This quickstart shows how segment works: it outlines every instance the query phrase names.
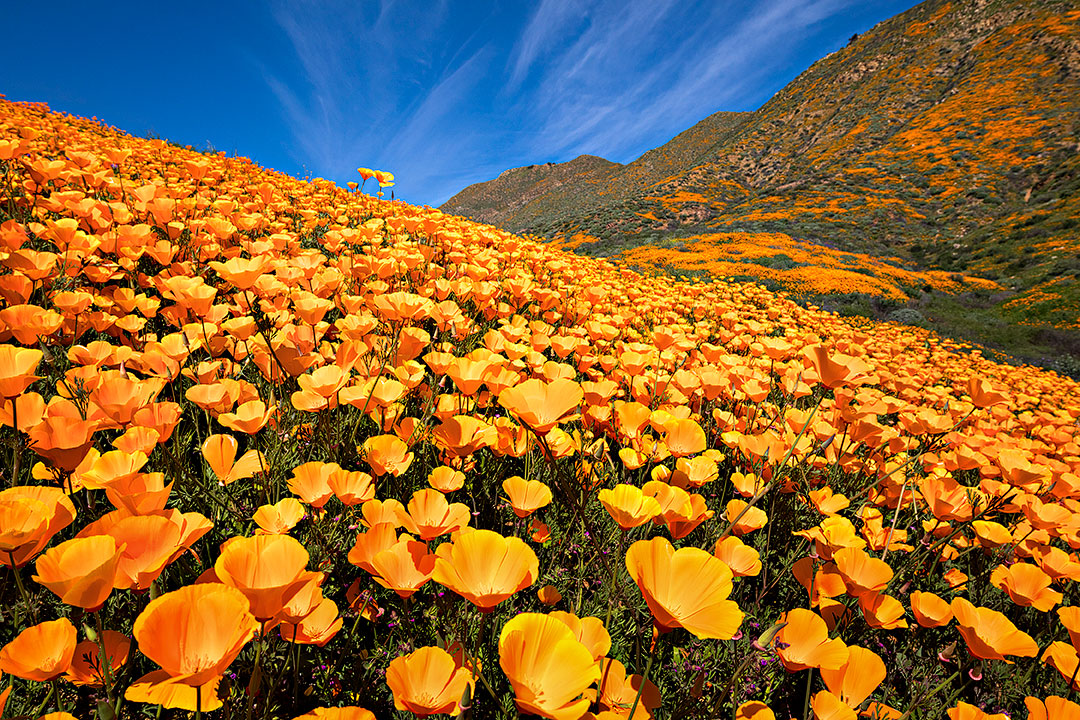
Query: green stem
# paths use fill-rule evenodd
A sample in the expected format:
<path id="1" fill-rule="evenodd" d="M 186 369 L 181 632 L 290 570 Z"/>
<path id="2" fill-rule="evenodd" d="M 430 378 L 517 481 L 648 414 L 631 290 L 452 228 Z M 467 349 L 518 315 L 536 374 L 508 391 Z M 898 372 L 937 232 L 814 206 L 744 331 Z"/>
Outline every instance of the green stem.
<path id="1" fill-rule="evenodd" d="M 104 637 L 104 631 L 100 611 L 93 613 L 96 621 L 97 641 L 99 652 L 99 661 L 102 673 L 102 680 L 105 687 L 109 705 L 115 708 L 113 695 L 111 665 L 110 659 L 107 653 Z"/>
<path id="2" fill-rule="evenodd" d="M 808 672 L 806 686 L 804 696 L 804 701 L 803 714 L 804 720 L 810 720 L 810 702 L 812 686 L 812 682 L 814 667 L 809 667 Z"/>
<path id="3" fill-rule="evenodd" d="M 907 720 L 918 706 L 918 705 L 932 697 L 942 690 L 945 686 L 953 682 L 961 673 L 963 669 L 958 669 L 955 673 L 941 683 L 930 692 L 912 703 L 905 712 L 904 714 L 900 716 L 899 720 Z"/>
<path id="4" fill-rule="evenodd" d="M 49 684 L 49 690 L 45 698 L 35 712 L 34 711 L 33 717 L 40 717 L 54 694 L 55 694 L 56 688 L 55 682 Z"/>
<path id="5" fill-rule="evenodd" d="M 29 614 L 35 625 L 38 623 L 36 613 L 32 605 L 28 594 L 22 580 L 13 552 L 9 550 L 8 554 L 11 565 L 12 571 L 15 577 L 17 587 Z"/>
<path id="6" fill-rule="evenodd" d="M 633 720 L 634 714 L 638 705 L 645 686 L 648 681 L 648 676 L 651 671 L 660 639 L 659 635 L 652 645 L 646 667 L 636 694 L 627 717 L 628 720 Z"/>

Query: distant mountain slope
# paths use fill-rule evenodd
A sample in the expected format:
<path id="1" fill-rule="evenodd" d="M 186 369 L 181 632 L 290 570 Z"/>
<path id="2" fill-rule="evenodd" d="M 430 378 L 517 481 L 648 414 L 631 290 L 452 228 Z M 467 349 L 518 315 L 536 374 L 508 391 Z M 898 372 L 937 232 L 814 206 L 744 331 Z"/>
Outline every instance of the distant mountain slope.
<path id="1" fill-rule="evenodd" d="M 1080 12 L 1073 2 L 1050 0 L 930 0 L 877 26 L 810 67 L 753 114 L 717 114 L 691 129 L 693 152 L 671 152 L 682 136 L 629 165 L 546 188 L 505 210 L 496 224 L 551 237 L 584 233 L 599 240 L 578 250 L 611 254 L 663 238 L 713 232 L 777 232 L 850 251 L 895 256 L 920 267 L 980 274 L 1033 297 L 1016 307 L 1042 321 L 1067 325 L 1080 323 L 1080 235 L 1076 231 L 1080 198 Z M 486 197 L 483 183 L 465 190 L 442 209 L 480 217 L 463 196 Z M 633 175 L 629 170 L 653 155 L 664 156 L 663 171 Z"/>
<path id="2" fill-rule="evenodd" d="M 670 178 L 704 157 L 725 137 L 749 117 L 751 113 L 717 112 L 681 133 L 663 146 L 650 150 L 631 163 L 622 165 L 589 155 L 583 155 L 568 162 L 529 166 L 505 171 L 497 179 L 468 186 L 440 207 L 445 212 L 467 216 L 507 228 L 534 229 L 537 222 L 546 222 L 552 214 L 565 219 L 638 195 L 656 182 Z"/>
<path id="3" fill-rule="evenodd" d="M 466 215 L 476 220 L 495 225 L 504 226 L 524 207 L 536 198 L 564 186 L 576 187 L 594 177 L 606 177 L 622 165 L 591 155 L 582 155 L 568 162 L 532 165 L 506 170 L 493 180 L 468 186 L 449 200 L 441 207 L 444 211 L 459 215 Z"/>

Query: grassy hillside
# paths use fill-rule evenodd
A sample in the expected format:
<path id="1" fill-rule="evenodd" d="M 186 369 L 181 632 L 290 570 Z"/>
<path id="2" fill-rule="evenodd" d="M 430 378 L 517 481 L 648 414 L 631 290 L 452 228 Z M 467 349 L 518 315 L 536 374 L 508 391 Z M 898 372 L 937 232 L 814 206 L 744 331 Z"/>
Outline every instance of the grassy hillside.
<path id="1" fill-rule="evenodd" d="M 500 222 L 503 226 L 551 238 L 592 237 L 577 249 L 610 256 L 641 245 L 665 249 L 665 239 L 724 232 L 780 234 L 821 247 L 893 259 L 913 271 L 934 270 L 980 276 L 1003 287 L 993 306 L 1005 322 L 1069 329 L 1080 327 L 1080 206 L 1080 170 L 1076 145 L 1080 125 L 1080 12 L 1069 2 L 1004 0 L 990 2 L 930 0 L 855 37 L 847 46 L 815 63 L 754 113 L 728 117 L 703 131 L 693 144 L 701 152 L 681 153 L 677 139 L 651 153 L 675 158 L 670 176 L 612 189 L 621 176 L 614 173 L 556 187 L 517 206 Z M 468 214 L 471 207 L 461 203 L 446 207 Z"/>

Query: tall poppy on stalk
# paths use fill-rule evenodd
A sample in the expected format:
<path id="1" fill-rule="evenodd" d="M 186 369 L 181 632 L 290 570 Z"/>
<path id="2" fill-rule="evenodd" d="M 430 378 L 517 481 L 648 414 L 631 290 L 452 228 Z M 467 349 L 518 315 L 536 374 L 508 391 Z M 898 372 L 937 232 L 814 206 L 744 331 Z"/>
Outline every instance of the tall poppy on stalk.
<path id="1" fill-rule="evenodd" d="M 661 633 L 680 627 L 684 628 L 699 638 L 731 639 L 738 630 L 744 615 L 735 602 L 728 599 L 733 587 L 733 574 L 726 564 L 704 550 L 687 546 L 676 551 L 666 538 L 657 538 L 635 542 L 626 553 L 626 564 L 628 571 L 642 593 L 654 617 L 654 624 Z"/>
<path id="2" fill-rule="evenodd" d="M 250 601 L 250 612 L 261 621 L 266 621 L 278 614 L 288 601 L 310 581 L 311 576 L 304 571 L 310 557 L 300 542 L 287 535 L 259 535 L 250 538 L 236 537 L 224 543 L 221 554 L 214 566 L 214 571 L 221 582 L 237 589 Z"/>
<path id="3" fill-rule="evenodd" d="M 598 492 L 598 498 L 610 515 L 623 530 L 628 530 L 639 526 L 661 514 L 662 509 L 656 498 L 645 494 L 642 489 L 634 485 L 620 484 L 610 489 L 605 488 Z"/>
<path id="4" fill-rule="evenodd" d="M 94 611 L 101 607 L 113 589 L 124 546 L 118 545 L 116 539 L 107 535 L 75 538 L 55 546 L 38 558 L 35 565 L 37 572 L 33 579 L 53 592 L 66 604 Z"/>
<path id="5" fill-rule="evenodd" d="M 435 489 L 427 488 L 415 492 L 408 503 L 407 512 L 403 510 L 398 512 L 398 520 L 409 532 L 418 534 L 421 540 L 427 541 L 469 525 L 471 515 L 469 507 L 463 503 L 449 503 L 444 494 Z"/>
<path id="6" fill-rule="evenodd" d="M 514 617 L 504 625 L 499 638 L 499 663 L 515 691 L 515 699 L 519 710 L 553 720 L 578 720 L 588 708 L 589 700 L 580 696 L 600 677 L 600 668 L 584 645 L 576 639 L 568 626 L 556 618 L 535 613 L 523 613 Z"/>
<path id="7" fill-rule="evenodd" d="M 476 605 L 481 612 L 491 612 L 496 605 L 515 593 L 533 584 L 539 574 L 539 561 L 534 551 L 519 538 L 505 537 L 490 530 L 476 530 L 459 534 L 451 543 L 444 543 L 437 548 L 433 579 Z"/>
<path id="8" fill-rule="evenodd" d="M 161 667 L 165 675 L 151 673 L 140 679 L 139 683 L 160 684 L 176 684 L 199 687 L 218 680 L 244 647 L 255 635 L 258 623 L 249 610 L 249 603 L 241 591 L 215 582 L 183 587 L 162 595 L 151 601 L 135 620 L 133 631 L 141 652 Z M 203 687 L 199 701 L 211 698 Z M 134 700 L 130 689 L 125 697 Z"/>
<path id="9" fill-rule="evenodd" d="M 581 402 L 584 396 L 580 384 L 572 380 L 563 378 L 547 383 L 534 377 L 505 390 L 499 396 L 499 403 L 524 424 L 540 435 L 546 434 L 573 411 Z"/>
<path id="10" fill-rule="evenodd" d="M 550 504 L 552 500 L 552 492 L 546 484 L 538 480 L 526 480 L 518 476 L 513 476 L 503 481 L 502 488 L 506 492 L 516 516 L 520 518 L 525 518 L 537 510 Z"/>

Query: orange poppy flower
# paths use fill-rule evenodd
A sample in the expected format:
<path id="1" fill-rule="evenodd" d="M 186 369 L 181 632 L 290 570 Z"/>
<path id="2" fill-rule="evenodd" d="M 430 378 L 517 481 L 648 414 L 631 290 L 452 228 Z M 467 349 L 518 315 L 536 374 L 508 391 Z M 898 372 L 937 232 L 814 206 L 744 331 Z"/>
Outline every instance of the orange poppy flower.
<path id="1" fill-rule="evenodd" d="M 300 644 L 323 646 L 333 639 L 343 626 L 343 620 L 335 603 L 328 598 L 323 598 L 314 609 L 309 612 L 297 623 L 283 622 L 279 627 L 279 634 L 284 640 Z"/>
<path id="2" fill-rule="evenodd" d="M 101 607 L 113 589 L 124 547 L 118 545 L 112 536 L 103 536 L 74 538 L 49 549 L 34 563 L 37 573 L 33 579 L 53 592 L 66 604 L 94 611 Z"/>
<path id="3" fill-rule="evenodd" d="M 467 688 L 475 683 L 472 673 L 456 661 L 454 657 L 439 647 L 421 647 L 410 653 L 392 660 L 386 672 L 386 681 L 392 692 L 396 709 L 410 712 L 423 718 L 433 714 L 456 714 L 460 711 L 458 703 Z"/>
<path id="4" fill-rule="evenodd" d="M 400 515 L 406 512 L 405 508 L 397 499 L 390 498 L 384 501 L 374 499 L 364 502 L 361 507 L 363 519 L 360 523 L 370 528 L 381 523 L 390 523 L 395 527 L 401 527 Z"/>
<path id="5" fill-rule="evenodd" d="M 395 435 L 381 435 L 368 438 L 361 447 L 365 458 L 376 477 L 389 473 L 395 476 L 399 476 L 407 470 L 415 456 L 410 452 L 407 444 Z"/>
<path id="6" fill-rule="evenodd" d="M 1027 563 L 1015 563 L 1008 567 L 1001 565 L 994 569 L 990 578 L 991 584 L 1007 593 L 1016 604 L 1025 607 L 1032 607 L 1042 612 L 1047 612 L 1062 600 L 1063 594 L 1050 588 L 1052 578 L 1036 565 Z"/>
<path id="7" fill-rule="evenodd" d="M 376 720 L 375 715 L 364 708 L 353 706 L 348 707 L 324 708 L 317 708 L 303 715 L 297 717 L 292 720 Z"/>
<path id="8" fill-rule="evenodd" d="M 627 484 L 620 484 L 611 489 L 603 489 L 598 492 L 598 498 L 615 521 L 624 531 L 639 526 L 661 514 L 661 506 L 655 498 L 644 494 L 641 488 Z"/>
<path id="9" fill-rule="evenodd" d="M 787 672 L 796 672 L 810 668 L 837 670 L 844 666 L 848 659 L 848 649 L 841 639 L 829 639 L 827 625 L 821 617 L 812 611 L 798 608 L 785 613 L 782 622 L 786 623 L 777 633 L 775 638 L 778 655 Z"/>
<path id="10" fill-rule="evenodd" d="M 531 531 L 530 539 L 538 543 L 546 543 L 550 538 L 550 528 L 544 523 L 533 517 L 529 528 Z"/>
<path id="11" fill-rule="evenodd" d="M 41 422 L 26 434 L 32 443 L 31 448 L 52 466 L 68 472 L 75 470 L 92 446 L 94 433 L 98 423 L 92 420 L 84 420 L 78 413 L 78 409 L 73 406 L 74 416 L 61 414 L 51 415 L 47 413 Z M 55 406 L 50 402 L 50 408 Z"/>
<path id="12" fill-rule="evenodd" d="M 225 542 L 213 569 L 221 582 L 238 590 L 250 601 L 250 612 L 261 621 L 265 621 L 275 616 L 295 594 L 301 590 L 310 578 L 305 569 L 309 559 L 308 553 L 301 543 L 288 535 L 260 535 L 252 537 L 237 537 Z"/>
<path id="13" fill-rule="evenodd" d="M 54 679 L 66 673 L 72 662 L 76 646 L 77 634 L 74 625 L 64 617 L 55 621 L 45 622 L 27 628 L 0 649 L 0 670 L 23 679 L 44 682 Z"/>
<path id="14" fill-rule="evenodd" d="M 746 501 L 735 498 L 726 503 L 725 516 L 729 523 L 733 523 L 730 531 L 737 536 L 741 536 L 762 528 L 768 521 L 768 515 L 758 507 L 750 507 Z"/>
<path id="15" fill-rule="evenodd" d="M 537 597 L 542 604 L 549 606 L 553 606 L 562 600 L 562 595 L 554 585 L 549 584 L 544 586 L 537 591 Z"/>
<path id="16" fill-rule="evenodd" d="M 408 598 L 413 594 L 431 578 L 437 556 L 428 553 L 427 544 L 413 540 L 406 535 L 390 547 L 375 554 L 370 563 L 375 572 L 373 577 L 380 585 L 397 593 L 399 597 Z"/>
<path id="17" fill-rule="evenodd" d="M 617 717 L 626 717 L 640 690 L 639 707 L 644 713 L 642 717 L 649 718 L 654 710 L 660 706 L 662 700 L 659 689 L 653 682 L 640 675 L 628 675 L 624 665 L 617 660 L 605 657 L 599 660 L 601 673 L 601 677 L 598 684 L 596 701 L 600 710 L 615 713 Z M 637 710 L 634 717 L 638 717 Z"/>
<path id="18" fill-rule="evenodd" d="M 822 514 L 827 516 L 836 514 L 849 506 L 850 502 L 847 497 L 841 494 L 834 494 L 832 487 L 826 486 L 822 488 L 808 491 L 808 495 L 815 508 Z"/>
<path id="19" fill-rule="evenodd" d="M 105 630 L 102 636 L 107 662 L 107 671 L 103 668 L 100 655 L 100 648 L 97 642 L 89 640 L 82 641 L 76 645 L 71 664 L 65 676 L 66 679 L 76 685 L 86 685 L 100 687 L 104 686 L 106 673 L 111 677 L 117 669 L 123 666 L 128 660 L 131 644 L 131 639 L 119 632 Z"/>
<path id="20" fill-rule="evenodd" d="M 890 565 L 882 560 L 871 557 L 863 548 L 841 548 L 833 554 L 833 561 L 844 580 L 849 594 L 856 597 L 870 593 L 877 593 L 883 591 L 891 580 L 894 574 Z"/>
<path id="21" fill-rule="evenodd" d="M 99 455 L 96 450 L 91 450 L 83 464 L 80 464 L 78 475 L 84 487 L 91 489 L 103 489 L 111 483 L 118 481 L 128 481 L 142 469 L 148 459 L 144 453 L 128 453 L 116 450 Z M 87 459 L 91 461 L 89 469 L 82 471 Z"/>
<path id="22" fill-rule="evenodd" d="M 342 471 L 330 475 L 328 482 L 333 493 L 346 507 L 363 503 L 374 498 L 376 488 L 372 476 L 362 471 Z"/>
<path id="23" fill-rule="evenodd" d="M 348 554 L 347 558 L 350 563 L 359 567 L 374 575 L 378 574 L 372 563 L 375 555 L 394 546 L 398 542 L 397 523 L 382 522 L 371 525 L 367 532 L 358 534 L 354 545 Z"/>
<path id="24" fill-rule="evenodd" d="M 1070 640 L 1074 646 L 1080 647 L 1080 607 L 1069 606 L 1059 608 L 1057 612 L 1060 620 L 1065 627 L 1069 634 Z"/>
<path id="25" fill-rule="evenodd" d="M 822 384 L 831 389 L 861 385 L 871 381 L 873 369 L 862 359 L 831 351 L 821 344 L 817 344 L 806 348 L 803 352 L 810 366 L 816 370 Z"/>
<path id="26" fill-rule="evenodd" d="M 913 591 L 910 596 L 910 605 L 913 614 L 920 626 L 929 628 L 945 626 L 952 620 L 953 616 L 951 605 L 946 601 L 933 593 L 917 591 Z"/>
<path id="27" fill-rule="evenodd" d="M 439 491 L 445 493 L 451 492 L 462 488 L 466 478 L 465 474 L 460 471 L 446 465 L 442 465 L 435 468 L 430 472 L 427 479 L 430 486 Z"/>
<path id="28" fill-rule="evenodd" d="M 436 551 L 437 558 L 432 576 L 434 580 L 470 601 L 483 612 L 488 612 L 511 595 L 532 585 L 539 574 L 539 563 L 535 552 L 518 537 L 505 537 L 488 529 L 457 534 L 452 542 L 440 545 Z"/>
<path id="29" fill-rule="evenodd" d="M 599 662 L 611 649 L 612 641 L 610 636 L 599 617 L 586 617 L 580 618 L 573 613 L 561 611 L 552 611 L 548 615 L 565 623 L 572 631 L 576 639 L 584 645 L 592 654 L 595 660 Z"/>
<path id="30" fill-rule="evenodd" d="M 989 714 L 977 706 L 964 702 L 960 702 L 957 706 L 946 710 L 946 714 L 950 720 L 1010 720 L 1010 716 L 1002 713 Z"/>
<path id="31" fill-rule="evenodd" d="M 189 686 L 199 686 L 219 677 L 255 635 L 257 623 L 250 611 L 248 599 L 237 589 L 218 583 L 209 583 L 182 587 L 178 590 L 164 594 L 151 601 L 135 620 L 133 631 L 140 651 L 156 663 L 175 680 Z"/>
<path id="32" fill-rule="evenodd" d="M 1006 655 L 1026 657 L 1035 657 L 1039 648 L 1031 637 L 1018 629 L 1002 613 L 983 607 L 977 608 L 964 598 L 957 597 L 952 600 L 951 606 L 960 631 L 964 638 L 972 655 L 984 659 L 1003 660 L 1008 663 L 1013 662 L 1006 659 Z"/>
<path id="33" fill-rule="evenodd" d="M 748 546 L 739 538 L 735 536 L 728 536 L 717 541 L 713 550 L 713 554 L 725 563 L 732 571 L 734 576 L 757 576 L 761 571 L 762 565 L 758 551 Z"/>
<path id="34" fill-rule="evenodd" d="M 738 630 L 744 615 L 735 602 L 728 599 L 732 589 L 733 574 L 726 564 L 703 550 L 691 547 L 675 550 L 669 541 L 661 537 L 635 542 L 626 553 L 626 566 L 646 601 L 654 617 L 654 623 L 661 633 L 682 626 L 699 638 L 731 639 Z"/>
<path id="35" fill-rule="evenodd" d="M 1042 700 L 1029 696 L 1024 700 L 1028 713 L 1028 720 L 1080 720 L 1080 705 L 1058 696 L 1050 696 Z"/>
<path id="36" fill-rule="evenodd" d="M 445 496 L 437 490 L 429 488 L 416 491 L 409 502 L 407 512 L 403 510 L 398 512 L 398 522 L 411 533 L 417 534 L 422 540 L 427 541 L 467 526 L 471 519 L 471 512 L 468 506 L 462 503 L 448 503 Z"/>
<path id="37" fill-rule="evenodd" d="M 44 503 L 34 498 L 0 493 L 0 553 L 6 556 L 21 548 L 35 544 L 46 533 L 48 518 L 48 509 Z"/>
<path id="38" fill-rule="evenodd" d="M 662 425 L 665 432 L 664 442 L 670 454 L 675 457 L 685 457 L 702 452 L 707 448 L 707 439 L 704 431 L 697 422 L 691 419 L 673 419 Z"/>
<path id="39" fill-rule="evenodd" d="M 178 556 L 183 549 L 182 528 L 167 517 L 159 515 L 136 515 L 119 520 L 104 533 L 114 538 L 117 546 L 123 547 L 114 582 L 114 588 L 146 590 L 172 560 Z"/>
<path id="40" fill-rule="evenodd" d="M 43 356 L 42 350 L 26 348 L 5 344 L 0 344 L 0 398 L 4 399 L 15 398 L 25 392 L 32 383 L 40 378 L 34 374 Z"/>
<path id="41" fill-rule="evenodd" d="M 885 679 L 887 673 L 885 664 L 877 654 L 870 650 L 857 646 L 848 646 L 848 658 L 846 663 L 838 669 L 821 668 L 821 675 L 829 691 L 851 708 L 857 708 L 870 696 Z"/>
<path id="42" fill-rule="evenodd" d="M 591 654 L 564 623 L 552 617 L 534 613 L 523 613 L 514 617 L 504 625 L 499 638 L 499 663 L 514 689 L 516 703 L 521 712 L 534 714 L 552 720 L 578 720 L 588 708 L 589 701 L 581 696 L 600 676 L 600 669 Z"/>
<path id="43" fill-rule="evenodd" d="M 506 492 L 516 516 L 520 518 L 527 517 L 537 510 L 550 504 L 552 500 L 552 493 L 549 487 L 541 481 L 535 480 L 527 481 L 518 476 L 513 476 L 503 481 L 502 488 Z"/>
<path id="44" fill-rule="evenodd" d="M 215 434 L 208 437 L 201 447 L 203 456 L 220 482 L 224 485 L 228 485 L 238 480 L 248 478 L 259 472 L 264 471 L 266 464 L 261 454 L 256 450 L 249 450 L 237 460 L 236 456 L 239 444 L 232 435 Z"/>
<path id="45" fill-rule="evenodd" d="M 105 489 L 107 498 L 116 508 L 126 510 L 133 514 L 147 514 L 164 509 L 174 483 L 165 484 L 165 477 L 163 473 L 137 473 L 121 477 L 106 485 Z"/>
<path id="46" fill-rule="evenodd" d="M 316 508 L 322 508 L 334 495 L 330 479 L 343 472 L 342 468 L 336 463 L 314 461 L 305 463 L 293 468 L 292 473 L 287 482 L 289 490 L 300 498 L 303 502 Z"/>
<path id="47" fill-rule="evenodd" d="M 545 435 L 576 408 L 581 402 L 584 396 L 581 386 L 575 381 L 563 378 L 550 383 L 534 378 L 525 381 L 503 391 L 498 398 L 499 403 L 524 424 L 540 435 Z"/>
<path id="48" fill-rule="evenodd" d="M 237 432 L 248 434 L 253 434 L 264 428 L 276 412 L 276 406 L 267 407 L 261 400 L 251 400 L 241 404 L 231 413 L 221 413 L 216 420 L 223 425 Z"/>
<path id="49" fill-rule="evenodd" d="M 273 505 L 264 505 L 258 508 L 253 515 L 253 519 L 262 532 L 269 534 L 284 534 L 288 532 L 302 519 L 306 511 L 303 505 L 294 498 L 286 498 Z"/>
<path id="50" fill-rule="evenodd" d="M 871 627 L 882 629 L 908 628 L 903 605 L 896 599 L 879 591 L 878 593 L 866 593 L 858 596 L 859 606 L 863 613 L 864 618 Z"/>
<path id="51" fill-rule="evenodd" d="M 1042 655 L 1042 661 L 1057 669 L 1061 676 L 1069 682 L 1072 690 L 1080 690 L 1080 654 L 1072 644 L 1054 640 Z"/>
<path id="52" fill-rule="evenodd" d="M 766 704 L 758 701 L 749 701 L 741 704 L 737 709 L 735 715 L 735 720 L 775 720 L 776 716 Z"/>

